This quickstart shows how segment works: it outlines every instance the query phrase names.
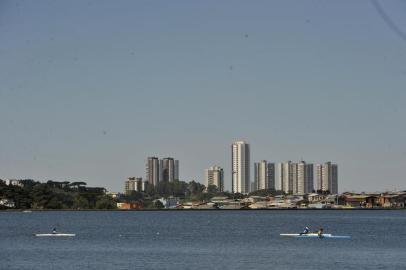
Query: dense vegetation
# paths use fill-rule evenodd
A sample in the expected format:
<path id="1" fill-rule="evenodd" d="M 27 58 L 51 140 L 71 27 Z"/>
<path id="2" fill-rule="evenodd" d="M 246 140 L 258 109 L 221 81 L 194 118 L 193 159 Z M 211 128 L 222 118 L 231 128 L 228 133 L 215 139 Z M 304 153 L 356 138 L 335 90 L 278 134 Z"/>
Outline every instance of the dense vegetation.
<path id="1" fill-rule="evenodd" d="M 176 197 L 180 198 L 181 202 L 196 201 L 208 201 L 214 197 L 226 197 L 232 199 L 241 199 L 250 196 L 269 196 L 282 195 L 283 192 L 271 190 L 259 190 L 246 195 L 238 193 L 220 192 L 216 186 L 211 185 L 207 188 L 202 184 L 195 181 L 187 182 L 182 181 L 166 182 L 161 182 L 154 186 L 148 186 L 144 192 L 140 192 L 134 191 L 129 194 L 123 195 L 115 199 L 105 195 L 105 189 L 88 187 L 84 182 L 66 182 L 49 181 L 45 183 L 37 182 L 31 179 L 19 180 L 19 185 L 7 185 L 0 181 L 0 199 L 6 199 L 14 203 L 16 209 L 116 209 L 116 202 L 126 202 L 137 203 L 143 208 L 162 208 L 163 206 L 157 199 L 161 198 Z M 8 208 L 4 206 L 0 208 Z"/>
<path id="2" fill-rule="evenodd" d="M 30 179 L 25 180 L 21 180 L 19 185 L 7 185 L 1 182 L 0 183 L 0 199 L 6 199 L 12 201 L 17 209 L 112 209 L 116 208 L 116 203 L 109 196 L 105 195 L 105 188 L 96 188 L 86 187 L 86 183 L 82 182 L 63 182 L 49 181 L 45 183 L 41 183 Z"/>

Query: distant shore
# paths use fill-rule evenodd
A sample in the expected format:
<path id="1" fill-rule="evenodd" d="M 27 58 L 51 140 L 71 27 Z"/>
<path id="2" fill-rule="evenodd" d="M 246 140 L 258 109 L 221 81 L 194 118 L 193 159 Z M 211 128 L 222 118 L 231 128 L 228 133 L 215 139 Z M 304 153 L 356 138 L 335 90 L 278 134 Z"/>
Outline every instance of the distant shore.
<path id="1" fill-rule="evenodd" d="M 325 208 L 327 209 L 307 208 L 286 209 L 282 208 L 269 208 L 267 209 L 23 209 L 4 209 L 0 210 L 0 212 L 18 212 L 30 214 L 28 213 L 33 212 L 55 212 L 59 211 L 64 212 L 108 212 L 148 212 L 152 211 L 167 212 L 200 212 L 204 211 L 207 212 L 230 211 L 360 211 L 383 211 L 387 210 L 392 211 L 396 210 L 399 211 L 405 211 L 406 208 Z"/>

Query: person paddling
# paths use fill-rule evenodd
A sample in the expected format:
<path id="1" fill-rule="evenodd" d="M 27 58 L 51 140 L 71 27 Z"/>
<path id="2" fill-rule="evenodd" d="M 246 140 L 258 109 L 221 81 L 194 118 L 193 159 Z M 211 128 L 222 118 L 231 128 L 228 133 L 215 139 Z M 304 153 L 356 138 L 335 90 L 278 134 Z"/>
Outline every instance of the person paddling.
<path id="1" fill-rule="evenodd" d="M 310 230 L 309 227 L 306 226 L 303 232 L 299 233 L 301 234 L 299 235 L 308 234 Z"/>
<path id="2" fill-rule="evenodd" d="M 318 234 L 318 237 L 322 238 L 323 236 L 323 228 L 320 228 L 317 234 Z"/>
<path id="3" fill-rule="evenodd" d="M 52 233 L 52 234 L 56 234 L 57 233 L 56 228 L 53 228 Z"/>

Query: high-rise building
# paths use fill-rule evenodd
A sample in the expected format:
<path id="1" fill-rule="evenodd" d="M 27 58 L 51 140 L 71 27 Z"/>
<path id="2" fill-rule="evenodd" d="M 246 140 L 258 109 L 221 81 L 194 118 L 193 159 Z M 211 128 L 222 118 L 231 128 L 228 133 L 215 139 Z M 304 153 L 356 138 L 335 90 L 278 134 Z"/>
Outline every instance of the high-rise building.
<path id="1" fill-rule="evenodd" d="M 267 189 L 276 190 L 275 185 L 275 164 L 273 163 L 268 163 L 267 169 L 268 171 L 268 185 Z"/>
<path id="2" fill-rule="evenodd" d="M 135 191 L 139 192 L 144 191 L 143 187 L 143 183 L 142 178 L 129 177 L 127 181 L 125 181 L 125 194 L 127 195 L 131 194 L 131 192 Z"/>
<path id="3" fill-rule="evenodd" d="M 306 177 L 307 179 L 305 189 L 305 193 L 312 193 L 314 190 L 314 165 L 312 164 L 306 164 Z"/>
<path id="4" fill-rule="evenodd" d="M 161 176 L 160 181 L 173 182 L 176 180 L 179 180 L 179 162 L 178 160 L 174 160 L 174 158 L 169 157 L 161 160 L 160 161 L 160 168 Z"/>
<path id="5" fill-rule="evenodd" d="M 334 194 L 338 194 L 338 165 L 336 164 L 331 164 L 331 180 L 330 184 L 331 188 L 331 193 Z"/>
<path id="6" fill-rule="evenodd" d="M 156 186 L 159 183 L 160 179 L 160 170 L 159 161 L 157 157 L 148 157 L 146 167 L 146 179 L 150 185 Z"/>
<path id="7" fill-rule="evenodd" d="M 316 166 L 317 184 L 317 190 L 325 191 L 329 191 L 330 194 L 337 194 L 338 192 L 338 165 L 336 164 L 332 164 L 331 162 L 327 162 L 323 164 L 317 164 Z"/>
<path id="8" fill-rule="evenodd" d="M 250 149 L 249 144 L 243 141 L 236 141 L 231 145 L 232 161 L 231 167 L 232 169 L 231 173 L 232 175 L 232 193 L 241 193 L 245 194 L 249 192 L 250 178 Z"/>
<path id="9" fill-rule="evenodd" d="M 275 190 L 280 191 L 284 190 L 283 189 L 283 178 L 282 174 L 283 170 L 283 163 L 278 163 L 277 166 L 277 170 L 278 176 L 275 183 Z"/>
<path id="10" fill-rule="evenodd" d="M 296 174 L 294 174 L 294 178 L 293 179 L 295 188 L 294 189 L 294 194 L 304 194 L 311 193 L 313 190 L 313 164 L 308 164 L 304 161 L 300 161 L 294 169 L 295 170 L 296 168 Z"/>
<path id="11" fill-rule="evenodd" d="M 205 170 L 205 181 L 206 187 L 210 187 L 208 186 L 212 185 L 216 186 L 219 192 L 223 192 L 224 190 L 224 173 L 223 168 L 222 168 L 218 166 L 212 166 Z"/>
<path id="12" fill-rule="evenodd" d="M 278 165 L 278 173 L 279 173 L 278 177 L 277 190 L 279 190 L 283 191 L 287 193 L 293 193 L 293 168 L 291 160 L 286 162 L 280 163 Z"/>
<path id="13" fill-rule="evenodd" d="M 142 182 L 142 191 L 146 191 L 148 187 L 149 183 L 149 182 L 145 180 L 145 181 Z"/>
<path id="14" fill-rule="evenodd" d="M 170 157 L 159 160 L 157 157 L 148 157 L 146 168 L 146 178 L 149 184 L 156 186 L 159 182 L 164 181 L 172 182 L 179 179 L 179 161 L 174 159 Z"/>
<path id="15" fill-rule="evenodd" d="M 250 189 L 249 192 L 253 192 L 257 190 L 255 180 L 254 182 L 250 182 L 249 187 L 250 185 Z"/>
<path id="16" fill-rule="evenodd" d="M 274 179 L 275 175 L 274 170 L 275 172 L 275 166 L 273 163 L 269 163 L 265 160 L 263 160 L 257 163 L 254 163 L 254 186 L 255 190 L 250 190 L 252 191 L 266 189 L 275 189 L 275 183 Z"/>
<path id="17" fill-rule="evenodd" d="M 293 194 L 297 194 L 298 192 L 298 163 L 291 162 L 293 163 L 291 163 L 292 181 L 292 192 Z"/>
<path id="18" fill-rule="evenodd" d="M 316 164 L 316 180 L 317 178 L 316 189 L 318 191 L 322 191 L 323 187 L 322 178 L 322 166 L 324 165 L 320 164 Z"/>
<path id="19" fill-rule="evenodd" d="M 174 179 L 175 181 L 179 181 L 179 160 L 175 160 L 174 163 Z"/>

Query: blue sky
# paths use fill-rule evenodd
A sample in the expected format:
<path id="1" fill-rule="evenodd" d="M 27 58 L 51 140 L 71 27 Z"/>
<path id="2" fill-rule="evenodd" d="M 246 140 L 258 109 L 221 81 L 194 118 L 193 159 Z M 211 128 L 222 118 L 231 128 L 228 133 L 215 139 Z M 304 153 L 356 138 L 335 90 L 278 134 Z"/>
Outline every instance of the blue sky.
<path id="1" fill-rule="evenodd" d="M 0 7 L 0 178 L 33 178 L 37 180 L 83 180 L 94 186 L 106 186 L 109 190 L 121 191 L 127 176 L 145 176 L 145 161 L 147 156 L 172 156 L 180 160 L 180 176 L 182 180 L 203 180 L 204 168 L 216 164 L 225 168 L 226 188 L 230 189 L 230 145 L 234 140 L 245 139 L 251 144 L 251 161 L 265 159 L 275 162 L 303 159 L 315 163 L 330 160 L 339 164 L 339 190 L 344 191 L 406 189 L 404 169 L 406 162 L 406 105 L 406 41 L 401 34 L 406 32 L 406 1 L 376 1 L 391 20 L 388 24 L 371 1 L 91 1 L 2 1 Z"/>

